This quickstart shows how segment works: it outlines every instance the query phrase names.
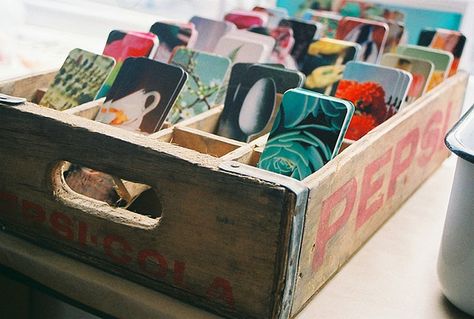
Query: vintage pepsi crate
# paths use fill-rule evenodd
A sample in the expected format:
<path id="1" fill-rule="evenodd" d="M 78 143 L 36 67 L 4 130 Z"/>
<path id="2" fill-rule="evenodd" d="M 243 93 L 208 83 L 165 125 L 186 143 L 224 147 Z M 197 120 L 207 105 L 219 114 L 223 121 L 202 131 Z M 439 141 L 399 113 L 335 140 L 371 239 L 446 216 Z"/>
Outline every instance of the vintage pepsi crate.
<path id="1" fill-rule="evenodd" d="M 148 136 L 144 136 L 92 121 L 100 101 L 62 112 L 44 108 L 30 102 L 14 107 L 0 105 L 0 220 L 5 230 L 80 260 L 230 318 L 289 318 L 295 316 L 313 296 L 365 242 L 438 167 L 449 154 L 442 143 L 445 132 L 460 116 L 468 75 L 461 71 L 356 142 L 350 144 L 330 163 L 301 182 L 255 168 L 266 138 L 247 144 L 214 135 L 221 108 L 217 107 L 197 117 Z M 144 202 L 148 208 L 138 213 L 88 198 L 71 190 L 65 182 L 61 171 L 68 161 L 108 173 L 130 182 L 145 184 L 152 188 Z M 25 97 L 34 103 L 55 73 L 45 73 L 0 83 L 0 92 Z"/>

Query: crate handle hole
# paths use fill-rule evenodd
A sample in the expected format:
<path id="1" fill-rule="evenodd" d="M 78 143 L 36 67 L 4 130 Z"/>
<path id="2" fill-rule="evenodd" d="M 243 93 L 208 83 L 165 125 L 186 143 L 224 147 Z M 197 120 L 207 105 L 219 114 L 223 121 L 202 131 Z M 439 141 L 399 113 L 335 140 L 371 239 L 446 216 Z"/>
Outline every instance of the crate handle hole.
<path id="1" fill-rule="evenodd" d="M 79 165 L 65 162 L 59 165 L 60 180 L 64 189 L 87 198 L 105 203 L 114 208 L 121 208 L 137 214 L 145 216 L 156 220 L 162 216 L 162 204 L 158 193 L 155 189 L 148 185 L 127 181 L 115 176 Z"/>

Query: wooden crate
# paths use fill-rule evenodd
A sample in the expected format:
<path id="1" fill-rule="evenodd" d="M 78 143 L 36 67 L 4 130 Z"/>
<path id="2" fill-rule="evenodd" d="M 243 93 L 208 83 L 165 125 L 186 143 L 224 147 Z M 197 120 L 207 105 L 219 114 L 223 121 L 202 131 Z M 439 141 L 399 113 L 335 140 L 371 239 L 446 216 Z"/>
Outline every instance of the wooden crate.
<path id="1" fill-rule="evenodd" d="M 446 131 L 459 117 L 468 77 L 465 73 L 459 73 L 358 141 L 349 146 L 327 165 L 301 182 L 255 168 L 265 142 L 265 136 L 247 144 L 213 135 L 222 108 L 215 108 L 195 118 L 148 136 L 137 134 L 89 120 L 97 110 L 99 101 L 66 112 L 59 112 L 29 103 L 16 107 L 0 106 L 0 219 L 3 229 L 111 272 L 228 317 L 237 318 L 287 318 L 295 316 L 311 298 L 442 162 L 449 155 L 442 142 Z M 154 213 L 148 216 L 117 208 L 75 193 L 65 183 L 61 171 L 64 160 L 112 174 L 126 180 L 150 185 L 154 191 Z M 40 88 L 47 85 L 55 73 L 46 74 L 0 83 L 0 92 L 26 97 L 34 102 Z"/>

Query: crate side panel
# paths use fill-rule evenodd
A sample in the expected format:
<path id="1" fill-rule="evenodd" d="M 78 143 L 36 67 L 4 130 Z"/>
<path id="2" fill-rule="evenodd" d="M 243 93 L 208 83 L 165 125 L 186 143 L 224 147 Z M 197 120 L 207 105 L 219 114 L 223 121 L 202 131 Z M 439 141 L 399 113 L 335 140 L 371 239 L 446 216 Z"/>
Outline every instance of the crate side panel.
<path id="1" fill-rule="evenodd" d="M 282 246 L 287 242 L 290 195 L 284 188 L 252 178 L 219 171 L 218 166 L 221 160 L 135 134 L 67 114 L 30 105 L 14 108 L 0 106 L 0 117 L 5 120 L 0 123 L 0 218 L 9 230 L 27 237 L 34 241 L 135 281 L 171 294 L 189 302 L 231 317 L 270 318 L 274 312 L 279 278 L 284 260 Z M 103 203 L 72 193 L 58 182 L 59 177 L 54 169 L 62 159 L 109 173 L 125 179 L 150 185 L 157 191 L 163 208 L 161 220 L 143 224 L 138 217 L 124 210 L 114 209 Z"/>
<path id="2" fill-rule="evenodd" d="M 304 305 L 338 270 L 361 246 L 439 166 L 449 154 L 443 143 L 444 136 L 447 130 L 458 118 L 461 110 L 468 76 L 461 72 L 419 100 L 353 145 L 320 171 L 305 180 L 311 190 L 306 219 L 299 270 L 299 275 L 293 308 L 293 315 L 300 311 Z"/>

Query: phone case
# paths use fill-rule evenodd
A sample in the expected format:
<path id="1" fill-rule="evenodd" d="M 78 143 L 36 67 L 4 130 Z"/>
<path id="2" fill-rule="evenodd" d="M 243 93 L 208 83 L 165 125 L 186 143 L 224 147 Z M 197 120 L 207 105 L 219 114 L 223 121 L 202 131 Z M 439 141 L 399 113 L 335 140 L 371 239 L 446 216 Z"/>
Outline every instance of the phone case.
<path id="1" fill-rule="evenodd" d="M 354 106 L 350 102 L 302 89 L 294 89 L 286 92 L 283 97 L 282 103 L 265 147 L 258 163 L 257 167 L 294 178 L 298 180 L 302 180 L 318 170 L 335 157 L 339 150 L 354 111 Z"/>
<path id="2" fill-rule="evenodd" d="M 267 57 L 271 55 L 276 43 L 276 39 L 270 35 L 253 32 L 246 30 L 235 30 L 227 33 L 226 37 L 229 37 L 237 39 L 241 39 L 244 41 L 251 41 L 263 45 L 265 49 L 263 55 Z M 262 62 L 267 62 L 266 60 Z"/>
<path id="3" fill-rule="evenodd" d="M 448 77 L 454 58 L 452 53 L 447 51 L 420 46 L 410 45 L 405 45 L 397 47 L 397 53 L 405 56 L 423 59 L 430 61 L 434 64 L 434 70 L 432 75 L 431 80 L 428 85 L 428 92 L 442 82 Z"/>
<path id="4" fill-rule="evenodd" d="M 295 43 L 292 27 L 283 26 L 279 26 L 274 28 L 256 27 L 248 29 L 248 31 L 272 37 L 275 41 L 271 55 L 270 62 L 277 63 L 281 64 L 290 69 L 296 69 L 294 59 L 289 55 Z"/>
<path id="5" fill-rule="evenodd" d="M 387 53 L 382 56 L 381 65 L 392 67 L 400 69 L 407 71 L 411 73 L 413 78 L 411 87 L 410 87 L 407 100 L 409 103 L 412 102 L 423 95 L 427 91 L 427 87 L 432 75 L 434 68 L 433 63 L 427 60 L 420 59 L 414 58 L 409 57 L 398 54 L 391 53 Z"/>
<path id="6" fill-rule="evenodd" d="M 247 29 L 251 27 L 266 26 L 268 21 L 268 14 L 265 12 L 251 11 L 233 10 L 224 16 L 224 21 L 230 22 L 236 25 L 237 29 Z"/>
<path id="7" fill-rule="evenodd" d="M 278 101 L 277 94 L 282 94 L 286 91 L 293 88 L 300 87 L 304 81 L 304 76 L 300 73 L 296 71 L 261 65 L 251 65 L 240 70 L 241 73 L 233 72 L 231 76 L 233 76 L 229 84 L 228 92 L 223 111 L 220 118 L 217 134 L 223 136 L 244 142 L 248 142 L 264 134 L 268 133 L 270 129 L 278 107 L 277 103 Z"/>
<path id="8" fill-rule="evenodd" d="M 182 68 L 145 58 L 127 58 L 124 63 L 96 118 L 100 122 L 120 127 L 128 130 L 146 133 L 152 133 L 158 130 L 162 125 L 170 109 L 181 89 L 184 83 L 184 79 L 186 74 Z"/>
<path id="9" fill-rule="evenodd" d="M 386 23 L 378 22 L 375 21 L 351 17 L 344 17 L 339 23 L 336 33 L 336 39 L 348 41 L 357 43 L 361 45 L 361 51 L 360 60 L 362 61 L 376 64 L 380 59 L 384 51 L 384 48 L 387 40 L 389 28 Z"/>
<path id="10" fill-rule="evenodd" d="M 356 60 L 360 51 L 360 45 L 356 43 L 326 38 L 323 38 L 312 43 L 309 47 L 307 53 L 304 58 L 302 66 L 302 71 L 307 77 L 304 87 L 310 90 L 328 95 L 333 95 L 339 80 L 342 79 L 342 75 L 346 63 Z"/>
<path id="11" fill-rule="evenodd" d="M 288 18 L 288 12 L 286 9 L 277 7 L 273 8 L 269 7 L 255 6 L 252 10 L 252 11 L 261 12 L 265 12 L 268 16 L 268 21 L 266 26 L 270 28 L 276 28 L 281 20 L 287 18 Z"/>
<path id="12" fill-rule="evenodd" d="M 281 20 L 280 25 L 281 26 L 291 27 L 293 31 L 293 35 L 295 40 L 295 43 L 291 51 L 291 55 L 293 58 L 297 67 L 300 68 L 309 45 L 317 38 L 318 31 L 322 28 L 321 24 L 311 21 L 306 21 L 298 19 L 292 18 L 290 19 L 285 19 Z"/>
<path id="13" fill-rule="evenodd" d="M 418 45 L 425 46 L 450 52 L 453 54 L 453 62 L 450 69 L 449 76 L 454 75 L 457 71 L 464 48 L 466 40 L 466 38 L 461 32 L 452 30 L 440 29 L 432 30 L 434 29 L 423 29 L 420 34 L 418 41 Z"/>
<path id="14" fill-rule="evenodd" d="M 103 51 L 103 55 L 113 57 L 116 61 L 116 65 L 96 96 L 95 98 L 98 99 L 106 96 L 112 85 L 125 59 L 131 57 L 144 57 L 153 58 L 158 47 L 158 38 L 155 34 L 148 32 L 128 32 L 117 30 L 113 30 L 109 34 L 105 47 Z"/>
<path id="15" fill-rule="evenodd" d="M 190 47 L 197 41 L 197 32 L 194 25 L 190 23 L 185 24 L 170 22 L 156 22 L 151 26 L 150 31 L 158 37 L 159 41 L 159 45 L 156 53 L 153 59 L 164 63 L 168 63 L 174 49 L 179 46 Z"/>
<path id="16" fill-rule="evenodd" d="M 40 105 L 60 110 L 65 110 L 93 100 L 111 72 L 115 64 L 115 60 L 110 57 L 99 55 L 77 48 L 71 51 L 55 77 L 55 78 L 40 101 Z"/>
<path id="17" fill-rule="evenodd" d="M 334 12 L 320 11 L 308 9 L 303 15 L 303 19 L 307 21 L 312 21 L 320 23 L 322 26 L 321 33 L 321 37 L 335 38 L 337 27 L 338 29 L 339 22 L 342 18 L 342 16 Z"/>
<path id="18" fill-rule="evenodd" d="M 187 82 L 168 116 L 168 121 L 174 124 L 188 118 L 192 117 L 208 110 L 215 106 L 217 98 L 224 83 L 231 65 L 230 59 L 216 55 L 184 48 L 177 48 L 171 59 L 170 64 L 178 66 L 188 73 L 189 78 Z"/>
<path id="19" fill-rule="evenodd" d="M 271 53 L 267 46 L 261 43 L 255 41 L 227 35 L 220 39 L 214 51 L 215 54 L 227 57 L 234 63 L 264 63 L 268 61 L 270 57 Z"/>
<path id="20" fill-rule="evenodd" d="M 197 16 L 193 16 L 190 21 L 195 27 L 197 31 L 197 38 L 195 44 L 193 45 L 193 49 L 208 52 L 213 52 L 217 44 L 222 37 L 229 32 L 236 29 L 236 26 L 232 23 L 224 21 L 220 21 Z"/>
<path id="21" fill-rule="evenodd" d="M 354 140 L 358 140 L 363 136 L 397 112 L 399 107 L 399 101 L 405 97 L 410 84 L 405 82 L 403 71 L 392 68 L 360 62 L 349 62 L 346 66 L 343 74 L 343 78 L 339 83 L 335 95 L 336 97 L 346 99 L 354 103 L 356 111 L 348 131 L 347 138 Z"/>

